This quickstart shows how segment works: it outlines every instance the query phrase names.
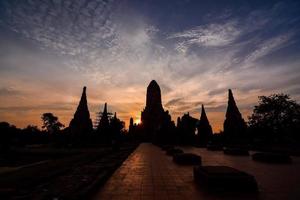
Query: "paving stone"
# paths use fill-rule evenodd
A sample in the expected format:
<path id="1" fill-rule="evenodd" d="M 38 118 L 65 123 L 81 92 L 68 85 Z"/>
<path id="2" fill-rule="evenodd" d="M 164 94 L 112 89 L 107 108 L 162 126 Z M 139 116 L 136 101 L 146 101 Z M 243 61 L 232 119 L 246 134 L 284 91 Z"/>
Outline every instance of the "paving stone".
<path id="1" fill-rule="evenodd" d="M 223 146 L 218 144 L 208 144 L 206 148 L 208 149 L 206 150 L 215 151 L 222 151 L 223 150 Z"/>
<path id="2" fill-rule="evenodd" d="M 184 153 L 182 149 L 176 148 L 172 148 L 174 149 L 170 149 L 166 151 L 166 154 L 172 156 L 178 154 Z"/>
<path id="3" fill-rule="evenodd" d="M 246 193 L 238 193 L 234 192 L 229 194 L 225 193 L 207 191 L 206 189 L 195 182 L 193 174 L 193 165 L 179 165 L 171 161 L 172 157 L 168 156 L 158 147 L 148 143 L 144 143 L 139 146 L 115 172 L 109 179 L 103 187 L 102 186 L 94 197 L 95 200 L 102 200 L 113 199 L 114 191 L 120 188 L 126 188 L 127 192 L 124 196 L 129 200 L 151 199 L 156 200 L 162 200 L 166 199 L 171 200 L 175 199 L 192 200 L 197 200 L 201 199 L 210 200 L 260 200 L 269 199 L 274 200 L 293 199 L 297 200 L 300 199 L 300 175 L 299 171 L 300 167 L 300 158 L 293 157 L 293 165 L 272 165 L 254 161 L 247 156 L 227 156 L 221 151 L 209 151 L 205 148 L 185 147 L 180 147 L 184 152 L 193 153 L 197 155 L 201 155 L 203 165 L 209 165 L 228 166 L 245 172 L 254 176 L 258 183 L 259 190 L 258 194 Z M 143 187 L 150 187 L 154 187 L 150 195 L 142 194 Z"/>
<path id="4" fill-rule="evenodd" d="M 270 163 L 291 163 L 292 161 L 291 157 L 287 155 L 283 154 L 271 153 L 260 152 L 252 155 L 252 159 L 256 161 L 258 161 Z"/>
<path id="5" fill-rule="evenodd" d="M 161 148 L 163 151 L 167 151 L 171 149 L 174 149 L 175 147 L 171 145 L 162 145 Z"/>
<path id="6" fill-rule="evenodd" d="M 201 165 L 201 157 L 195 154 L 189 153 L 181 153 L 183 154 L 178 154 L 173 156 L 173 161 L 178 164 L 187 165 Z"/>
<path id="7" fill-rule="evenodd" d="M 245 156 L 249 156 L 249 152 L 248 150 L 236 147 L 224 147 L 223 152 L 225 153 L 223 154 L 232 155 Z"/>

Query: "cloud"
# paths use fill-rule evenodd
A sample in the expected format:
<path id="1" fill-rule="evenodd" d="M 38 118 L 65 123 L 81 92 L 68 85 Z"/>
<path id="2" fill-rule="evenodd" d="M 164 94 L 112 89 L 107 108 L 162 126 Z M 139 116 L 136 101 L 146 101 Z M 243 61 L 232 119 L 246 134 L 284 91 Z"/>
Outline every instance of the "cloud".
<path id="1" fill-rule="evenodd" d="M 294 88 L 289 90 L 290 93 L 296 95 L 300 95 L 300 87 L 296 88 Z"/>
<path id="2" fill-rule="evenodd" d="M 60 102 L 52 104 L 35 105 L 21 106 L 10 106 L 0 107 L 0 112 L 9 111 L 20 112 L 37 111 L 48 110 L 49 112 L 54 111 L 70 111 L 73 109 L 74 105 L 70 104 L 63 104 Z"/>
<path id="3" fill-rule="evenodd" d="M 115 31 L 112 22 L 113 14 L 112 10 L 116 8 L 116 4 L 111 1 L 92 1 L 80 0 L 75 2 L 67 0 L 62 2 L 60 1 L 47 2 L 33 1 L 29 1 L 16 4 L 6 1 L 6 7 L 5 11 L 8 16 L 9 20 L 3 20 L 2 24 L 9 26 L 11 30 L 16 32 L 40 44 L 42 48 L 50 48 L 61 53 L 62 54 L 70 56 L 77 56 L 85 59 L 85 54 L 95 49 L 108 48 L 112 46 L 115 38 Z"/>
<path id="4" fill-rule="evenodd" d="M 288 41 L 292 38 L 293 34 L 293 33 L 290 32 L 290 33 L 280 35 L 264 41 L 257 46 L 255 50 L 248 55 L 247 56 L 244 61 L 247 64 L 252 63 L 265 56 L 277 50 L 286 46 Z"/>
<path id="5" fill-rule="evenodd" d="M 167 102 L 164 106 L 168 108 L 174 106 L 172 105 L 177 105 L 179 103 L 184 99 L 182 98 L 174 98 L 176 99 L 172 99 Z"/>
<path id="6" fill-rule="evenodd" d="M 295 88 L 299 88 L 299 52 L 292 49 L 293 59 L 280 59 L 285 56 L 277 52 L 283 49 L 299 43 L 298 37 L 297 20 L 288 16 L 283 4 L 247 10 L 242 14 L 234 9 L 228 9 L 214 17 L 209 10 L 196 16 L 190 15 L 180 16 L 184 24 L 174 21 L 165 27 L 164 21 L 155 22 L 156 12 L 148 15 L 132 5 L 131 1 L 90 1 L 86 0 L 70 1 L 26 1 L 16 4 L 6 0 L 2 5 L 0 26 L 16 35 L 9 40 L 7 36 L 0 34 L 0 42 L 8 41 L 0 47 L 0 82 L 4 89 L 0 89 L 1 104 L 7 106 L 1 110 L 7 113 L 19 110 L 26 112 L 40 112 L 40 109 L 54 109 L 58 99 L 61 104 L 55 111 L 64 116 L 63 120 L 68 123 L 79 101 L 83 85 L 88 86 L 88 99 L 90 111 L 93 119 L 103 103 L 107 102 L 112 112 L 117 111 L 123 120 L 128 121 L 130 116 L 138 118 L 145 105 L 146 87 L 153 78 L 160 84 L 165 108 L 169 110 L 174 119 L 186 112 L 199 116 L 202 102 L 212 117 L 213 123 L 222 123 L 227 102 L 227 89 L 232 87 L 240 109 L 249 110 L 257 101 L 257 96 L 278 91 L 291 91 Z M 273 53 L 281 63 L 262 62 L 271 59 Z M 210 16 L 203 19 L 201 15 Z M 166 15 L 157 10 L 158 14 Z"/>
<path id="7" fill-rule="evenodd" d="M 0 88 L 0 96 L 11 96 L 20 95 L 24 93 L 20 90 L 15 89 L 11 87 L 4 87 Z"/>
<path id="8" fill-rule="evenodd" d="M 208 47 L 216 47 L 228 45 L 235 41 L 240 34 L 241 33 L 237 26 L 237 22 L 235 21 L 229 21 L 224 24 L 212 24 L 194 27 L 194 28 L 177 33 L 172 34 L 167 38 L 170 39 L 176 39 L 180 40 L 180 41 L 177 45 L 176 49 L 180 51 L 184 52 L 190 47 L 193 45 Z"/>

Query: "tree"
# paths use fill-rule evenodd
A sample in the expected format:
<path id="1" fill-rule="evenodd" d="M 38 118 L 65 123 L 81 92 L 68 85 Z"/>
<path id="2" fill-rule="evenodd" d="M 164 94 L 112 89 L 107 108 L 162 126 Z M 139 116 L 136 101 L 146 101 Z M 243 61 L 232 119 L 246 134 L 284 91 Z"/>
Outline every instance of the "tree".
<path id="1" fill-rule="evenodd" d="M 50 134 L 57 133 L 60 129 L 64 127 L 64 125 L 58 121 L 58 117 L 55 116 L 51 113 L 44 113 L 41 118 L 42 118 L 43 124 L 42 128 L 46 129 Z"/>
<path id="2" fill-rule="evenodd" d="M 37 126 L 33 125 L 28 125 L 26 128 L 22 129 L 21 144 L 39 144 L 46 143 L 48 138 L 48 135 L 46 134 L 42 134 L 42 132 Z"/>
<path id="3" fill-rule="evenodd" d="M 16 136 L 18 130 L 17 129 L 15 126 L 11 125 L 7 122 L 0 122 L 0 154 L 3 153 L 7 153 L 9 150 L 13 142 L 13 140 Z"/>
<path id="4" fill-rule="evenodd" d="M 290 99 L 289 95 L 283 94 L 273 94 L 269 96 L 259 96 L 259 105 L 255 106 L 253 113 L 249 118 L 248 124 L 255 136 L 270 140 L 279 140 L 286 139 L 299 140 L 300 138 L 296 133 L 300 131 L 300 106 L 297 102 Z"/>
<path id="5" fill-rule="evenodd" d="M 40 130 L 37 126 L 33 125 L 28 125 L 27 127 L 23 129 L 23 131 L 34 134 L 40 134 L 41 131 Z"/>

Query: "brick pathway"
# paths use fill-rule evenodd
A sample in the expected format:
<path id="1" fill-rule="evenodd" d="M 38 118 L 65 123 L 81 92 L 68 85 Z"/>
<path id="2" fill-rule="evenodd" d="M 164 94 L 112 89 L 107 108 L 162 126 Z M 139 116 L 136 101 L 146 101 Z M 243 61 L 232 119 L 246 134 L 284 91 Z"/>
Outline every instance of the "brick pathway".
<path id="1" fill-rule="evenodd" d="M 245 171 L 254 175 L 259 183 L 260 192 L 259 195 L 231 194 L 214 194 L 206 192 L 194 183 L 192 166 L 179 166 L 172 162 L 172 158 L 168 156 L 156 146 L 146 143 L 142 143 L 128 158 L 100 190 L 94 199 L 98 200 L 119 199 L 137 200 L 142 199 L 167 199 L 174 200 L 181 199 L 185 200 L 202 199 L 208 200 L 213 199 L 300 199 L 300 158 L 294 158 L 294 163 L 290 165 L 274 165 L 259 163 L 252 161 L 250 157 L 232 156 L 224 155 L 223 152 L 214 152 L 203 149 L 195 148 L 183 148 L 187 152 L 193 152 L 202 156 L 204 165 L 225 165 L 237 168 Z"/>

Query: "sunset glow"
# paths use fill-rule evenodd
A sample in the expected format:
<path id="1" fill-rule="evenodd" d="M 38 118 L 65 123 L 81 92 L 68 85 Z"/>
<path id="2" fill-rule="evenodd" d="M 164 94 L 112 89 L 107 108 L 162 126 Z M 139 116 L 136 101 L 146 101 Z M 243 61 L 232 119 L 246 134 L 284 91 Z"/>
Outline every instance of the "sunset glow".
<path id="1" fill-rule="evenodd" d="M 136 124 L 140 124 L 141 122 L 141 120 L 139 119 L 135 119 L 134 123 Z"/>
<path id="2" fill-rule="evenodd" d="M 134 117 L 135 123 L 139 123 L 140 114 L 145 106 L 146 87 L 153 78 L 158 82 L 161 88 L 164 109 L 169 111 L 174 121 L 188 111 L 194 118 L 200 118 L 201 103 L 205 105 L 208 118 L 215 132 L 222 130 L 226 109 L 228 88 L 232 89 L 239 108 L 246 121 L 260 95 L 267 95 L 277 92 L 289 93 L 293 99 L 300 101 L 300 39 L 299 2 L 295 1 L 254 2 L 230 4 L 224 3 L 213 4 L 209 1 L 169 1 L 173 3 L 145 1 L 100 1 L 97 5 L 80 0 L 75 3 L 69 0 L 62 4 L 45 1 L 27 1 L 15 3 L 5 0 L 0 2 L 0 121 L 6 121 L 19 127 L 24 127 L 30 124 L 41 126 L 41 115 L 45 112 L 52 112 L 67 126 L 73 116 L 79 101 L 83 86 L 87 86 L 88 107 L 93 121 L 96 117 L 96 112 L 103 110 L 103 104 L 107 101 L 109 112 L 118 112 L 118 117 L 125 122 L 128 127 L 130 117 Z"/>

